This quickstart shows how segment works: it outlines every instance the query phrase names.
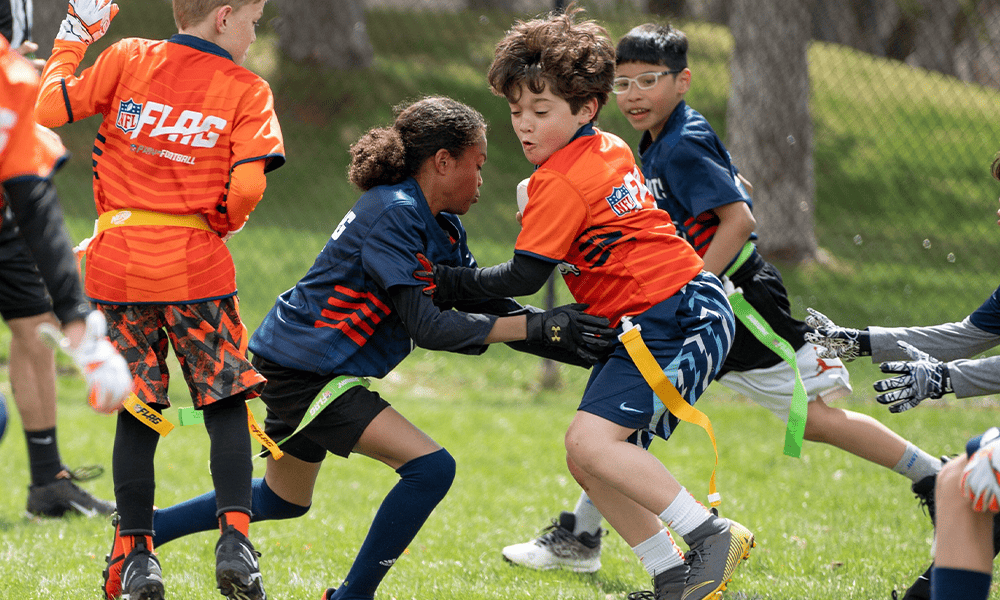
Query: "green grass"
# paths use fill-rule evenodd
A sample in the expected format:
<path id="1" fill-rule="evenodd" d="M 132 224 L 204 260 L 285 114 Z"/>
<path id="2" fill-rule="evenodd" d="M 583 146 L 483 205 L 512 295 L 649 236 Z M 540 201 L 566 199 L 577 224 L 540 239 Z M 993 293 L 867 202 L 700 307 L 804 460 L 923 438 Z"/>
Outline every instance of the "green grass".
<path id="1" fill-rule="evenodd" d="M 809 50 L 817 180 L 816 227 L 821 245 L 836 259 L 834 265 L 781 266 L 796 314 L 813 305 L 845 325 L 936 323 L 964 317 L 995 289 L 997 183 L 986 174 L 1000 135 L 995 113 L 999 94 L 833 45 L 813 44 Z M 538 361 L 498 347 L 480 358 L 418 351 L 376 387 L 405 415 L 449 449 L 460 463 L 456 484 L 380 589 L 380 599 L 617 598 L 646 585 L 645 574 L 626 545 L 614 533 L 606 539 L 602 570 L 596 575 L 521 571 L 501 562 L 500 547 L 529 539 L 562 508 L 571 508 L 579 492 L 565 469 L 561 439 L 586 378 L 583 370 L 564 368 L 562 390 L 538 390 Z M 288 164 L 268 178 L 268 192 L 246 230 L 230 243 L 237 265 L 243 316 L 251 328 L 258 324 L 275 297 L 301 277 L 358 193 L 346 182 L 347 148 L 365 129 L 390 123 L 392 105 L 427 94 L 447 94 L 479 108 L 492 125 L 481 201 L 465 219 L 474 253 L 485 266 L 508 258 L 518 229 L 513 219 L 513 188 L 530 170 L 509 128 L 506 103 L 489 93 L 484 78 L 494 45 L 513 18 L 502 13 L 428 13 L 370 12 L 367 25 L 378 56 L 370 70 L 324 74 L 284 61 L 274 50 L 274 34 L 265 27 L 248 64 L 271 81 L 286 140 Z M 754 529 L 760 545 L 735 580 L 727 597 L 826 600 L 888 598 L 891 587 L 905 587 L 927 563 L 930 528 L 900 477 L 830 447 L 808 444 L 800 461 L 781 456 L 781 425 L 765 411 L 714 385 L 700 406 L 711 416 L 720 441 L 719 483 L 725 513 Z M 394 474 L 362 456 L 346 461 L 332 457 L 320 477 L 313 510 L 300 520 L 254 526 L 270 594 L 277 598 L 311 598 L 343 577 Z M 111 528 L 102 519 L 28 521 L 22 517 L 28 469 L 16 415 L 0 448 L 0 466 L 12 487 L 0 502 L 0 597 L 33 600 L 77 590 L 95 597 Z M 837 404 L 872 415 L 934 454 L 958 453 L 961 441 L 995 423 L 994 400 L 936 402 L 894 417 L 870 400 L 877 369 L 860 361 L 852 365 L 856 394 Z M 679 22 L 690 38 L 694 83 L 688 99 L 724 137 L 731 39 L 725 27 Z M 110 463 L 113 421 L 86 408 L 82 382 L 69 376 L 60 378 L 60 444 L 70 464 Z M 203 429 L 179 428 L 161 443 L 157 457 L 158 505 L 172 504 L 211 488 Z M 98 123 L 93 118 L 58 130 L 75 157 L 56 179 L 75 239 L 89 235 L 93 216 L 88 157 Z M 201 534 L 164 546 L 161 553 L 171 598 L 211 597 L 212 534 Z M 710 446 L 700 429 L 684 426 L 668 445 L 658 441 L 653 451 L 701 498 L 710 472 Z M 104 45 L 115 35 L 168 36 L 173 32 L 169 13 L 123 10 Z M 648 17 L 618 8 L 596 14 L 616 37 Z M 631 142 L 638 139 L 612 103 L 602 111 L 600 125 Z M 188 405 L 183 383 L 176 375 L 170 393 L 177 405 Z M 87 486 L 104 497 L 113 496 L 110 475 Z M 0 326 L 0 369 L 5 369 L 8 334 Z M 0 391 L 11 392 L 4 376 Z"/>
<path id="2" fill-rule="evenodd" d="M 397 408 L 451 451 L 459 465 L 455 485 L 385 581 L 378 597 L 460 599 L 560 598 L 574 600 L 616 598 L 646 585 L 646 575 L 625 543 L 613 533 L 605 539 L 602 571 L 593 575 L 527 572 L 504 563 L 498 551 L 505 545 L 529 539 L 561 509 L 572 507 L 579 491 L 565 469 L 561 439 L 584 381 L 582 369 L 563 369 L 563 390 L 542 392 L 535 389 L 535 362 L 501 351 L 508 370 L 492 369 L 480 376 L 486 360 L 417 351 L 398 372 L 375 385 Z M 808 443 L 800 460 L 781 456 L 782 426 L 768 412 L 715 387 L 700 405 L 712 419 L 720 444 L 719 488 L 724 498 L 723 513 L 752 527 L 759 545 L 733 582 L 729 597 L 817 600 L 887 598 L 890 589 L 905 586 L 927 564 L 930 524 L 910 495 L 906 479 L 830 447 Z M 276 598 L 312 598 L 344 576 L 380 501 L 397 478 L 388 468 L 357 455 L 348 461 L 331 456 L 320 475 L 312 510 L 299 520 L 256 524 L 253 529 L 270 594 Z M 64 590 L 82 590 L 82 598 L 97 588 L 112 529 L 103 519 L 29 520 L 23 519 L 27 459 L 16 430 L 0 444 L 0 465 L 12 488 L 0 500 L 0 571 L 5 597 L 29 600 L 49 598 Z M 856 394 L 837 404 L 872 415 L 934 453 L 958 453 L 963 439 L 995 423 L 995 401 L 931 403 L 895 417 L 873 403 L 864 381 L 856 381 Z M 157 456 L 158 505 L 169 505 L 210 489 L 205 435 L 201 427 L 178 428 L 161 442 Z M 59 409 L 62 452 L 69 461 L 109 463 L 113 421 L 85 408 L 78 384 L 67 382 Z M 210 597 L 214 533 L 203 533 L 167 544 L 159 550 L 171 598 Z M 710 443 L 699 428 L 683 426 L 669 443 L 657 442 L 652 450 L 699 497 L 704 497 L 712 464 Z M 113 492 L 109 475 L 86 487 L 108 498 Z M 872 368 L 854 369 L 862 380 Z"/>

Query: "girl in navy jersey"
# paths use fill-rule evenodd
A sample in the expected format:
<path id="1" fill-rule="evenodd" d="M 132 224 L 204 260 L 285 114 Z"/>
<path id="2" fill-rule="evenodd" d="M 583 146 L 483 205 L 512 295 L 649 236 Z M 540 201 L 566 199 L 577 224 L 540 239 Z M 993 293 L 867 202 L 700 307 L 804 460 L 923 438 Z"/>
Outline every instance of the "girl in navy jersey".
<path id="1" fill-rule="evenodd" d="M 508 342 L 520 349 L 589 366 L 614 340 L 606 320 L 584 314 L 578 304 L 542 312 L 506 299 L 461 303 L 456 311 L 438 308 L 422 291 L 424 284 L 413 273 L 427 267 L 416 258 L 418 254 L 433 262 L 461 266 L 475 266 L 460 219 L 478 199 L 482 167 L 487 157 L 486 122 L 476 110 L 448 98 L 429 96 L 401 109 L 392 127 L 371 129 L 351 148 L 350 180 L 365 193 L 342 219 L 311 268 L 295 286 L 282 294 L 250 340 L 254 366 L 269 380 L 261 396 L 267 406 L 266 433 L 281 444 L 283 458 L 268 457 L 266 477 L 254 481 L 253 520 L 290 518 L 304 514 L 310 506 L 315 480 L 327 451 L 347 458 L 352 451 L 377 459 L 398 472 L 401 481 L 386 496 L 352 567 L 341 586 L 324 591 L 323 600 L 372 599 L 379 584 L 451 486 L 456 463 L 446 450 L 392 408 L 370 385 L 368 378 L 381 378 L 394 369 L 415 347 L 480 355 L 491 342 Z M 208 494 L 155 514 L 156 545 L 188 533 L 214 528 L 214 496 Z M 563 335 L 546 336 L 554 324 L 561 326 Z"/>

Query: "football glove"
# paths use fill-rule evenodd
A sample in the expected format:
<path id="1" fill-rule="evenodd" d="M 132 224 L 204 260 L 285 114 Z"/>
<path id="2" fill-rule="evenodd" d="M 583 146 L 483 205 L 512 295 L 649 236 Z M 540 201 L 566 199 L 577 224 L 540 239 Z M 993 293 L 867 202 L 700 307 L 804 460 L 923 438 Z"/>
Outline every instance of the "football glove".
<path id="1" fill-rule="evenodd" d="M 422 254 L 418 253 L 416 257 L 423 267 L 413 273 L 414 277 L 426 284 L 423 290 L 424 294 L 432 297 L 435 304 L 439 306 L 453 304 L 457 301 L 474 299 L 477 297 L 468 291 L 468 285 L 475 282 L 476 269 L 464 267 L 453 267 L 437 264 L 433 264 Z"/>
<path id="2" fill-rule="evenodd" d="M 111 22 L 119 10 L 118 5 L 109 0 L 69 0 L 67 15 L 61 24 L 56 39 L 60 40 L 83 43 L 89 45 L 102 37 L 107 31 Z"/>
<path id="3" fill-rule="evenodd" d="M 120 355 L 106 336 L 107 326 L 105 316 L 100 311 L 93 311 L 86 317 L 86 330 L 78 346 L 74 349 L 68 349 L 76 365 L 84 375 L 89 389 L 89 403 L 97 411 L 103 413 L 114 413 L 132 392 L 133 378 L 125 359 Z"/>
<path id="4" fill-rule="evenodd" d="M 422 291 L 426 295 L 435 297 L 436 287 L 434 280 L 434 266 L 425 255 L 417 252 L 416 257 L 422 267 L 413 273 L 414 278 L 426 284 Z"/>
<path id="5" fill-rule="evenodd" d="M 582 312 L 587 308 L 587 304 L 568 304 L 544 312 L 527 314 L 526 319 L 527 334 L 525 340 L 530 343 L 538 343 L 563 349 L 574 353 L 587 362 L 596 363 L 618 342 L 615 330 L 609 327 L 608 319 L 587 314 Z"/>
<path id="6" fill-rule="evenodd" d="M 978 437 L 978 444 L 973 444 L 975 438 L 970 441 L 970 446 L 975 446 L 975 450 L 967 446 L 969 460 L 963 471 L 960 483 L 962 493 L 972 501 L 973 509 L 979 512 L 989 511 L 995 513 L 1000 512 L 1000 480 L 1000 451 L 1000 430 L 994 427 Z"/>
<path id="7" fill-rule="evenodd" d="M 833 321 L 815 309 L 807 308 L 809 314 L 805 323 L 816 331 L 805 333 L 804 337 L 806 341 L 821 347 L 817 354 L 821 358 L 840 358 L 849 363 L 859 356 L 871 356 L 871 351 L 868 331 L 837 326 Z"/>
<path id="8" fill-rule="evenodd" d="M 899 413 L 914 407 L 927 398 L 940 399 L 944 394 L 952 392 L 950 376 L 947 366 L 930 355 L 903 341 L 898 341 L 897 345 L 911 357 L 912 362 L 902 361 L 883 362 L 880 366 L 882 373 L 898 373 L 898 376 L 875 382 L 873 386 L 876 391 L 885 392 L 875 397 L 879 403 L 892 405 L 888 409 L 893 413 Z"/>

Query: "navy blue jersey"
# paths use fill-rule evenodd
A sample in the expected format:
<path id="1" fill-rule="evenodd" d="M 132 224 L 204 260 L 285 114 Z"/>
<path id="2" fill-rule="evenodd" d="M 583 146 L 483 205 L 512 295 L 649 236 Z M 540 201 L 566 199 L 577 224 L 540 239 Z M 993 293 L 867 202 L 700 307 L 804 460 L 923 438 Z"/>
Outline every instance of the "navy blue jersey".
<path id="1" fill-rule="evenodd" d="M 1000 335 L 1000 287 L 998 287 L 988 299 L 977 309 L 969 316 L 971 323 L 980 329 L 989 333 Z"/>
<path id="2" fill-rule="evenodd" d="M 648 131 L 644 133 L 639 147 L 645 184 L 652 192 L 659 207 L 669 213 L 680 235 L 686 238 L 700 255 L 704 256 L 720 221 L 710 209 L 741 201 L 753 207 L 750 197 L 736 176 L 738 171 L 732 163 L 730 154 L 705 118 L 682 100 L 669 118 L 657 139 L 652 141 Z"/>
<path id="3" fill-rule="evenodd" d="M 305 276 L 292 288 L 281 294 L 251 338 L 249 348 L 255 354 L 286 367 L 325 374 L 332 373 L 377 377 L 385 376 L 411 352 L 413 343 L 390 298 L 389 289 L 395 286 L 421 286 L 412 273 L 422 268 L 415 255 L 422 252 L 434 264 L 475 267 L 476 263 L 467 245 L 466 233 L 458 217 L 448 212 L 433 216 L 417 182 L 410 178 L 396 185 L 375 187 L 363 194 L 343 219 Z M 482 352 L 482 346 L 468 349 L 470 353 Z"/>

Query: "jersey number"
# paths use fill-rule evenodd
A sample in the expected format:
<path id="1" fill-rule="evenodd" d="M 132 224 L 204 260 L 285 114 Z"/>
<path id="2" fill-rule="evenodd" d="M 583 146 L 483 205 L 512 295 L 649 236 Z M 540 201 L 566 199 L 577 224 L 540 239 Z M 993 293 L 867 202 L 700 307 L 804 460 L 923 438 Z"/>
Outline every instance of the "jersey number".
<path id="1" fill-rule="evenodd" d="M 343 233 L 348 225 L 355 220 L 356 216 L 353 211 L 349 211 L 344 217 L 335 230 L 331 236 L 333 240 L 337 240 Z"/>

